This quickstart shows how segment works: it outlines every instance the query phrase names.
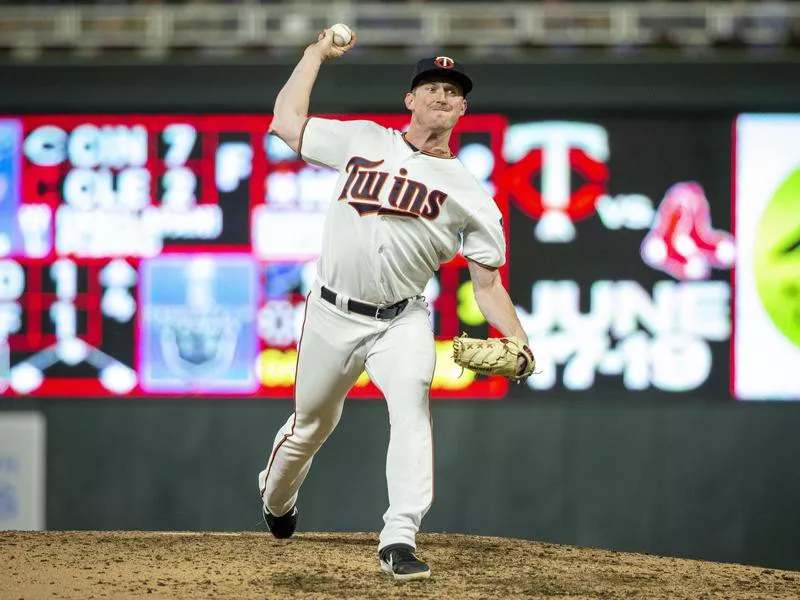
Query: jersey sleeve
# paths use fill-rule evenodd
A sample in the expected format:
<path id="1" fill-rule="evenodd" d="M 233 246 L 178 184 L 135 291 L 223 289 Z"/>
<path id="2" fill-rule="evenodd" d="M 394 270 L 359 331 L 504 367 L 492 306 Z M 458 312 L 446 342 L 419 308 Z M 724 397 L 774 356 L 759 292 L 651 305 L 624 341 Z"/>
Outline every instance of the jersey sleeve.
<path id="1" fill-rule="evenodd" d="M 298 152 L 301 158 L 309 162 L 330 167 L 339 170 L 351 155 L 350 150 L 351 146 L 370 122 L 361 120 L 347 121 L 309 117 L 306 122 L 301 133 Z"/>
<path id="2" fill-rule="evenodd" d="M 486 206 L 471 214 L 468 219 L 463 234 L 462 254 L 467 258 L 488 267 L 500 267 L 506 262 L 506 243 L 502 221 L 502 216 L 493 201 L 489 200 Z"/>

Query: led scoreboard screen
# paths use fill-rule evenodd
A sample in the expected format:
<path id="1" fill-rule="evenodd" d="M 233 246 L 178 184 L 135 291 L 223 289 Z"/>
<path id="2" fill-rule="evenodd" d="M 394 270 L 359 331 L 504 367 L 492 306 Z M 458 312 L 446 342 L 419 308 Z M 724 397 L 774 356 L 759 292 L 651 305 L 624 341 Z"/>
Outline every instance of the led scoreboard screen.
<path id="1" fill-rule="evenodd" d="M 183 395 L 291 397 L 306 296 L 315 276 L 325 216 L 338 176 L 333 170 L 302 162 L 282 141 L 268 134 L 268 115 L 158 116 L 106 115 L 0 116 L 0 389 L 4 395 L 81 396 L 156 396 Z M 425 290 L 437 343 L 437 365 L 432 388 L 432 397 L 500 398 L 507 392 L 507 380 L 462 372 L 452 361 L 450 339 L 463 331 L 486 336 L 491 331 L 475 305 L 465 261 L 460 255 L 441 268 Z M 502 145 L 507 121 L 496 115 L 462 116 L 450 146 L 494 197 L 505 218 L 508 214 L 507 199 L 495 186 L 503 172 Z M 409 125 L 407 115 L 349 115 L 340 119 L 366 118 L 400 131 Z M 372 397 L 380 394 L 364 373 L 350 395 Z"/>

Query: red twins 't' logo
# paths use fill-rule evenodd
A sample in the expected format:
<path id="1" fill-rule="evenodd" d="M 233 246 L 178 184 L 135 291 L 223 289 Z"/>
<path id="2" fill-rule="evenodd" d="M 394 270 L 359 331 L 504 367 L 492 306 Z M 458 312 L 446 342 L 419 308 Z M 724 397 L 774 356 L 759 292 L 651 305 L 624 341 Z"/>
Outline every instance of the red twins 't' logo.
<path id="1" fill-rule="evenodd" d="M 453 68 L 455 60 L 445 56 L 439 56 L 433 61 L 436 65 L 442 68 L 449 69 Z"/>

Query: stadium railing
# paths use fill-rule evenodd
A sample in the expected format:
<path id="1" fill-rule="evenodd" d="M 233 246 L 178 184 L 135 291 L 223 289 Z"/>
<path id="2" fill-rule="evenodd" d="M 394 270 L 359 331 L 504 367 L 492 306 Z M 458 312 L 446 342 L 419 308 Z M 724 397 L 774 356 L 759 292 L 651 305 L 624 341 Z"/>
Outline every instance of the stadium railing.
<path id="1" fill-rule="evenodd" d="M 476 52 L 503 49 L 549 47 L 588 47 L 709 46 L 729 44 L 744 46 L 783 46 L 800 41 L 800 2 L 750 3 L 735 2 L 545 3 L 481 2 L 404 4 L 333 2 L 329 3 L 255 4 L 148 4 L 0 6 L 0 49 L 20 57 L 37 57 L 42 51 L 109 52 L 127 50 L 157 58 L 184 49 L 237 53 L 267 49 L 293 49 L 306 45 L 322 28 L 341 21 L 356 29 L 360 48 L 417 48 L 421 46 L 466 48 Z"/>

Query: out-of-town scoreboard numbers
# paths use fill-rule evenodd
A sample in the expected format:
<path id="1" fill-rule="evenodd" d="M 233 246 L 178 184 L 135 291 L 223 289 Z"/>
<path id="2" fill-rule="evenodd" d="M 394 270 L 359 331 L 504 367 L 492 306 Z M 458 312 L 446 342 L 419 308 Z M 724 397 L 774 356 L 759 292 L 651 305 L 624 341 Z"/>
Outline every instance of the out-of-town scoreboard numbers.
<path id="1" fill-rule="evenodd" d="M 173 395 L 291 397 L 306 295 L 314 277 L 326 211 L 335 187 L 336 172 L 301 161 L 283 142 L 268 134 L 269 117 L 252 115 L 51 115 L 0 116 L 0 389 L 2 394 L 71 397 Z M 450 339 L 462 331 L 486 335 L 490 332 L 475 305 L 464 259 L 460 256 L 442 267 L 426 290 L 436 339 L 438 362 L 432 389 L 433 397 L 500 398 L 507 392 L 506 380 L 476 377 L 452 364 Z M 508 213 L 507 199 L 494 187 L 505 166 L 501 154 L 506 121 L 500 116 L 477 115 L 462 117 L 451 146 L 494 196 L 505 217 Z M 367 118 L 400 131 L 408 125 L 407 115 L 347 115 L 346 119 Z M 351 394 L 371 398 L 380 394 L 364 373 Z"/>

